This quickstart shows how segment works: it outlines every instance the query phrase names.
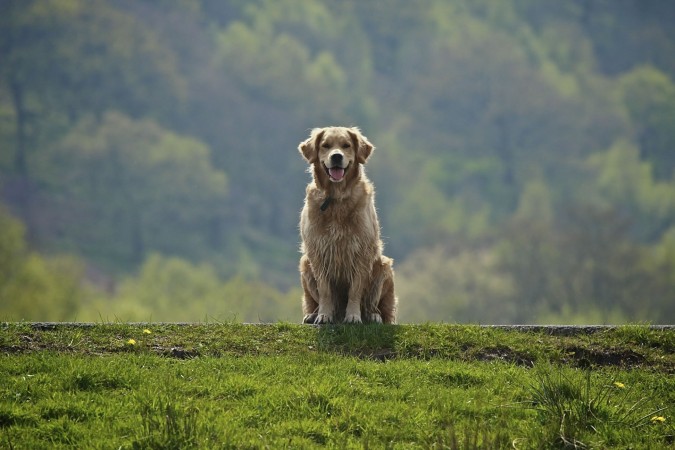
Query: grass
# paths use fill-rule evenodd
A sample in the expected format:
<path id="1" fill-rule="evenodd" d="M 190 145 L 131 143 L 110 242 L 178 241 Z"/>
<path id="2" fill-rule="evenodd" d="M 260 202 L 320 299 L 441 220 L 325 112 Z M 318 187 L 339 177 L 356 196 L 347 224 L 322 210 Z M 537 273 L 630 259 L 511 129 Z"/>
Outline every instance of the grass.
<path id="1" fill-rule="evenodd" d="M 327 326 L 212 324 L 190 325 L 149 325 L 101 324 L 90 327 L 44 327 L 20 324 L 0 324 L 0 448 L 120 448 L 124 449 L 243 448 L 665 448 L 673 445 L 674 418 L 669 406 L 675 404 L 675 331 L 636 326 L 622 327 L 586 335 L 554 336 L 541 332 L 518 332 L 474 326 L 438 325 L 404 326 Z"/>
<path id="2" fill-rule="evenodd" d="M 632 384 L 628 388 L 624 382 L 604 379 L 594 374 L 590 368 L 584 369 L 583 374 L 575 373 L 568 373 L 548 367 L 537 369 L 536 384 L 532 386 L 533 404 L 542 414 L 545 423 L 550 430 L 550 434 L 557 437 L 553 442 L 563 447 L 587 447 L 582 438 L 587 435 L 603 436 L 602 444 L 617 443 L 621 441 L 619 430 L 638 430 L 646 427 L 650 422 L 659 423 L 666 418 L 657 415 L 667 409 L 666 405 L 656 409 L 647 405 L 655 403 L 649 394 L 637 392 L 636 384 Z"/>

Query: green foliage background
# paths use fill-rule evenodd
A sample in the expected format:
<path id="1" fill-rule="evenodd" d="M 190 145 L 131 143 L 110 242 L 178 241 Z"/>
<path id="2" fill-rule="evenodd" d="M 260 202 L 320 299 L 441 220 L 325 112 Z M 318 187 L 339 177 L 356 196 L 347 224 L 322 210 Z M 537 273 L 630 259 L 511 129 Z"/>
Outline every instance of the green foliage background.
<path id="1" fill-rule="evenodd" d="M 378 148 L 367 168 L 378 189 L 378 206 L 387 253 L 395 257 L 401 321 L 518 322 L 673 322 L 675 318 L 675 120 L 675 4 L 654 0 L 543 1 L 539 0 L 468 1 L 190 0 L 157 3 L 147 0 L 3 0 L 0 7 L 0 317 L 17 320 L 298 320 L 299 313 L 297 220 L 308 176 L 295 148 L 312 127 L 334 124 L 359 125 Z"/>

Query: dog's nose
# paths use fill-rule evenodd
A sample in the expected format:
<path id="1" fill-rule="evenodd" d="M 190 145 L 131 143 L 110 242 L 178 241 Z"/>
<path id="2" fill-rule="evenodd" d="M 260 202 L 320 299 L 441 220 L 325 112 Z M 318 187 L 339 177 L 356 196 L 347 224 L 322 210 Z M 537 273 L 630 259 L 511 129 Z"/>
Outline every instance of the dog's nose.
<path id="1" fill-rule="evenodd" d="M 335 153 L 330 156 L 330 160 L 332 164 L 337 165 L 341 164 L 343 160 L 343 155 L 340 153 Z"/>

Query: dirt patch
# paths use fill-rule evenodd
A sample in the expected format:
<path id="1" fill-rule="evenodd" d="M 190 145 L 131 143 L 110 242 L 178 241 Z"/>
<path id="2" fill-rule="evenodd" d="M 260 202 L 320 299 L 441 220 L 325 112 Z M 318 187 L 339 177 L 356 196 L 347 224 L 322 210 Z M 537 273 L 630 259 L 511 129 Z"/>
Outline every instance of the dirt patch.
<path id="1" fill-rule="evenodd" d="M 635 368 L 643 366 L 647 361 L 644 356 L 630 349 L 616 349 L 612 348 L 604 349 L 591 349 L 575 346 L 564 348 L 566 357 L 564 361 L 583 368 L 595 366 L 617 366 L 627 368 Z"/>
<path id="2" fill-rule="evenodd" d="M 192 359 L 200 356 L 199 352 L 195 350 L 191 350 L 178 347 L 173 347 L 169 349 L 162 349 L 158 353 L 168 357 L 179 359 Z"/>
<path id="3" fill-rule="evenodd" d="M 482 361 L 492 361 L 496 360 L 511 363 L 520 366 L 531 367 L 534 365 L 535 359 L 525 353 L 519 352 L 505 346 L 497 346 L 493 347 L 489 347 L 477 350 L 471 354 L 471 359 Z"/>
<path id="4" fill-rule="evenodd" d="M 358 355 L 359 359 L 375 360 L 373 361 L 385 362 L 396 358 L 399 356 L 397 352 L 393 350 L 383 349 L 379 349 L 381 350 L 377 350 L 370 352 L 365 352 Z"/>

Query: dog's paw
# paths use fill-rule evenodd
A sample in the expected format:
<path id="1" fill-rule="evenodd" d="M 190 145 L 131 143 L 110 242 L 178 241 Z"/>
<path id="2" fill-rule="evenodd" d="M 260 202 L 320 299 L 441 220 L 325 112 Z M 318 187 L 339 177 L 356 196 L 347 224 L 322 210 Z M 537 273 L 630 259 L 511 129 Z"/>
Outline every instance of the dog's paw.
<path id="1" fill-rule="evenodd" d="M 317 314 L 315 320 L 314 319 L 314 324 L 325 324 L 332 323 L 333 321 L 332 317 L 330 315 L 326 314 Z"/>
<path id="2" fill-rule="evenodd" d="M 318 314 L 316 313 L 312 313 L 310 314 L 306 314 L 303 319 L 303 324 L 314 324 L 317 318 Z"/>
<path id="3" fill-rule="evenodd" d="M 362 323 L 362 321 L 360 315 L 356 314 L 349 314 L 345 317 L 344 322 L 347 323 Z"/>
<path id="4" fill-rule="evenodd" d="M 381 324 L 383 321 L 381 315 L 378 313 L 370 313 L 368 316 L 368 321 L 372 323 L 376 323 Z"/>

